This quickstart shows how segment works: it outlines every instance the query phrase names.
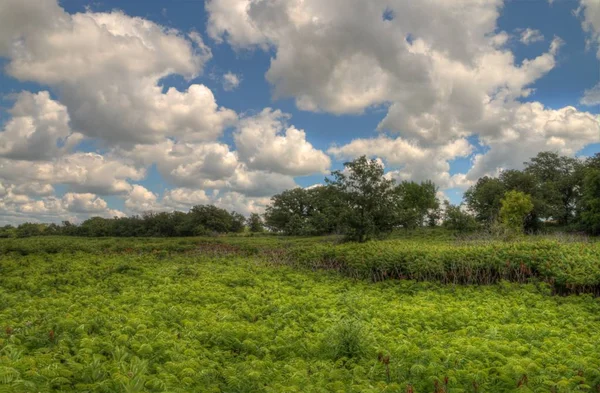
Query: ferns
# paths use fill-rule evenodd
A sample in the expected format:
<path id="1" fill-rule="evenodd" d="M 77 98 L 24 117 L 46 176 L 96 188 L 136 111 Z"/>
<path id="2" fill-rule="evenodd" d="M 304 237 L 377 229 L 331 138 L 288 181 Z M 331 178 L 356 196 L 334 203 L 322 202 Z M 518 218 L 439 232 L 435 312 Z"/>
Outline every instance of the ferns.
<path id="1" fill-rule="evenodd" d="M 511 243 L 458 246 L 447 243 L 429 243 L 426 248 L 407 241 L 337 245 L 306 239 L 287 239 L 286 257 L 304 265 L 326 263 L 349 275 L 382 278 L 376 283 L 345 278 L 338 274 L 269 264 L 262 259 L 281 254 L 265 254 L 282 246 L 280 240 L 253 238 L 261 252 L 251 257 L 241 257 L 245 251 L 192 252 L 170 252 L 167 259 L 142 250 L 149 244 L 120 242 L 118 248 L 135 250 L 102 254 L 91 245 L 91 252 L 57 252 L 2 255 L 0 262 L 0 392 L 333 392 L 509 392 L 518 391 L 551 392 L 596 391 L 600 385 L 600 356 L 596 347 L 600 339 L 600 301 L 592 296 L 549 296 L 549 287 L 532 279 L 552 276 L 565 285 L 595 285 L 588 273 L 596 265 L 597 244 Z M 442 283 L 477 283 L 486 277 L 497 286 L 455 286 Z M 237 250 L 243 250 L 248 239 L 235 239 Z M 385 280 L 403 275 L 406 280 Z M 532 283 L 514 284 L 510 280 Z"/>

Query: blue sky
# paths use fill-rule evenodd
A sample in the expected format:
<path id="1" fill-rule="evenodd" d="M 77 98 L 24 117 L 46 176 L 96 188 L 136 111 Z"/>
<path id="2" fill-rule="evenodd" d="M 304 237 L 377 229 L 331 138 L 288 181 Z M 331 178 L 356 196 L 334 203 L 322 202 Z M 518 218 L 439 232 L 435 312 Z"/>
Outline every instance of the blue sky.
<path id="1" fill-rule="evenodd" d="M 17 27 L 0 30 L 0 56 L 4 72 L 0 73 L 1 113 L 0 153 L 3 157 L 0 178 L 5 200 L 4 221 L 66 217 L 77 219 L 92 214 L 135 214 L 144 209 L 184 209 L 194 203 L 213 203 L 247 213 L 263 209 L 271 193 L 291 185 L 307 186 L 321 182 L 327 171 L 341 168 L 344 161 L 362 154 L 381 158 L 390 174 L 399 180 L 432 178 L 451 201 L 460 204 L 462 193 L 478 176 L 521 165 L 524 160 L 540 151 L 553 149 L 568 155 L 590 155 L 600 151 L 600 138 L 596 115 L 600 114 L 600 100 L 582 103 L 582 99 L 600 80 L 597 39 L 594 0 L 486 2 L 474 10 L 441 6 L 424 9 L 395 1 L 381 2 L 379 26 L 368 27 L 371 8 L 361 11 L 355 0 L 336 0 L 326 6 L 313 1 L 299 6 L 296 0 L 273 2 L 262 0 L 91 1 L 77 0 L 48 1 L 48 9 L 31 2 L 24 19 L 35 22 L 38 13 L 77 27 L 82 38 L 90 28 L 89 51 L 73 43 L 76 39 L 58 27 Z M 161 100 L 168 101 L 164 130 L 157 131 L 162 117 L 143 123 L 153 112 L 130 118 L 116 103 L 106 114 L 96 101 L 117 91 L 124 104 L 150 108 Z M 52 134 L 22 92 L 48 92 L 48 98 L 39 96 L 34 107 L 51 103 L 53 110 L 67 114 L 69 121 L 51 127 L 65 128 Z M 40 141 L 70 147 L 42 159 L 28 143 L 19 154 L 13 138 L 31 138 L 32 131 L 16 129 L 32 122 Z M 109 52 L 120 42 L 133 52 L 143 42 L 140 62 L 149 62 L 148 70 L 138 71 L 135 58 L 126 58 L 127 52 Z M 204 86 L 214 95 L 207 101 L 190 103 L 189 86 Z M 159 85 L 162 91 L 146 98 L 124 90 L 130 86 L 149 88 Z M 240 85 L 228 92 L 223 82 L 225 73 L 236 74 Z M 135 17 L 158 26 L 158 30 L 138 32 Z M 82 64 L 101 64 L 93 74 L 73 68 L 80 58 Z M 214 115 L 214 108 L 193 119 L 195 112 L 213 104 L 230 112 Z M 170 87 L 186 95 L 176 104 L 167 98 Z M 83 153 L 97 153 L 98 164 L 82 164 Z M 173 158 L 174 150 L 186 146 L 190 157 Z M 4 9 L 5 16 L 23 4 L 10 0 Z M 54 34 L 60 38 L 39 47 L 34 44 Z M 194 109 L 184 119 L 177 108 L 187 105 Z M 69 64 L 58 68 L 55 56 L 71 59 Z M 473 114 L 461 110 L 456 102 L 464 98 L 464 107 L 473 107 Z M 172 40 L 165 48 L 156 43 L 167 35 Z M 9 111 L 21 103 L 27 108 L 15 115 Z M 88 24 L 72 15 L 93 15 Z M 525 29 L 535 31 L 530 42 L 525 42 Z M 10 68 L 25 57 L 23 70 Z M 200 56 L 200 46 L 210 49 L 210 56 Z M 104 65 L 98 52 L 113 60 Z M 196 139 L 187 136 L 201 126 Z M 392 44 L 399 39 L 408 41 L 404 46 Z M 145 138 L 155 132 L 161 134 L 150 141 Z M 13 174 L 26 167 L 23 178 Z M 52 200 L 62 206 L 52 212 Z M 293 130 L 305 132 L 294 140 Z M 197 31 L 202 44 L 191 37 Z M 348 9 L 337 13 L 335 5 Z M 167 154 L 157 151 L 169 145 Z M 106 12 L 110 18 L 95 17 Z M 527 64 L 539 61 L 527 71 Z M 456 73 L 444 71 L 456 66 Z M 468 84 L 480 76 L 480 83 Z M 410 24 L 422 17 L 423 23 Z"/>

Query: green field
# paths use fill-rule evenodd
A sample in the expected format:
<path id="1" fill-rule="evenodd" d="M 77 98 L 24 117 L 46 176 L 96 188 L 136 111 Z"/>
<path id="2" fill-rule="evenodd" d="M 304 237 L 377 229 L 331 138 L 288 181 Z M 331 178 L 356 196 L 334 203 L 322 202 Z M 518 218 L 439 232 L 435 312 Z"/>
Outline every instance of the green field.
<path id="1" fill-rule="evenodd" d="M 233 238 L 117 239 L 41 238 L 2 240 L 0 248 L 0 392 L 474 392 L 596 392 L 600 387 L 600 301 L 594 297 L 600 278 L 600 248 L 597 243 L 567 243 L 549 239 L 514 243 L 490 242 L 456 243 L 447 239 L 420 240 L 401 239 L 363 244 L 336 244 L 335 238 Z"/>

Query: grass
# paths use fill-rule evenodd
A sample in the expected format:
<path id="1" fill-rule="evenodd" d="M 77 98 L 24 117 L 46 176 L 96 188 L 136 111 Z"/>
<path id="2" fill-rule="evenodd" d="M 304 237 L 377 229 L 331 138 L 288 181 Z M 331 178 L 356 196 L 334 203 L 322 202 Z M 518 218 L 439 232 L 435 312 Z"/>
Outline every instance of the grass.
<path id="1" fill-rule="evenodd" d="M 600 337 L 600 302 L 591 295 L 551 296 L 552 286 L 537 280 L 519 284 L 501 280 L 494 285 L 446 285 L 434 281 L 390 280 L 375 282 L 343 276 L 334 271 L 313 271 L 273 261 L 278 252 L 323 247 L 343 250 L 346 256 L 357 252 L 355 246 L 316 239 L 280 239 L 267 238 L 143 240 L 32 239 L 11 243 L 0 259 L 0 392 L 483 392 L 557 392 L 596 391 L 600 386 L 600 357 L 596 348 Z M 395 247 L 410 240 L 388 242 Z M 444 240 L 437 247 L 449 246 Z M 384 242 L 369 245 L 389 246 Z"/>

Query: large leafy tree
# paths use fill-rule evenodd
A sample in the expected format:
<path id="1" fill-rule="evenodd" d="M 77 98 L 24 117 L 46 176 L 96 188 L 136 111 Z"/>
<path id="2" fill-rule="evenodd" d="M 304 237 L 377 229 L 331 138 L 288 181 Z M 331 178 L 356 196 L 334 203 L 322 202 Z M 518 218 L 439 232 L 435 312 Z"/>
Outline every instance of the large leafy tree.
<path id="1" fill-rule="evenodd" d="M 270 205 L 266 208 L 265 217 L 265 223 L 271 230 L 289 235 L 320 235 L 333 233 L 338 231 L 340 222 L 344 207 L 338 190 L 331 186 L 317 186 L 308 189 L 300 188 L 285 191 L 272 197 Z"/>
<path id="2" fill-rule="evenodd" d="M 332 178 L 325 181 L 342 195 L 344 207 L 341 214 L 344 230 L 348 238 L 362 242 L 374 235 L 390 231 L 398 224 L 396 215 L 398 195 L 395 191 L 395 184 L 393 180 L 385 178 L 383 165 L 379 161 L 363 156 L 344 164 L 344 171 L 332 171 Z"/>
<path id="3" fill-rule="evenodd" d="M 492 224 L 498 217 L 501 206 L 501 199 L 506 191 L 506 187 L 500 179 L 485 176 L 479 179 L 476 184 L 469 188 L 464 194 L 464 198 L 468 207 L 474 214 L 477 220 L 486 224 Z"/>
<path id="4" fill-rule="evenodd" d="M 433 182 L 427 181 L 420 183 L 404 181 L 395 188 L 396 206 L 397 216 L 399 224 L 408 229 L 417 227 L 423 225 L 427 216 L 432 215 L 439 209 L 439 201 L 436 196 L 437 192 L 437 188 Z"/>
<path id="5" fill-rule="evenodd" d="M 271 198 L 271 204 L 266 208 L 265 217 L 265 224 L 272 230 L 278 232 L 282 232 L 288 235 L 303 235 L 306 231 L 307 221 L 311 211 L 311 205 L 310 196 L 306 189 L 299 188 L 288 190 L 276 195 Z"/>
<path id="6" fill-rule="evenodd" d="M 529 195 L 534 206 L 531 212 L 525 217 L 524 228 L 526 232 L 534 232 L 540 229 L 541 223 L 541 219 L 548 217 L 550 213 L 550 208 L 548 202 L 544 197 L 539 181 L 533 174 L 517 170 L 506 170 L 501 172 L 499 179 L 502 183 L 506 191 L 518 191 Z"/>
<path id="7" fill-rule="evenodd" d="M 212 232 L 220 233 L 235 232 L 240 232 L 244 229 L 245 218 L 240 214 L 233 212 L 231 213 L 225 210 L 212 205 L 197 205 L 192 208 L 189 213 L 189 217 L 190 223 L 194 228 L 195 235 L 200 235 Z"/>
<path id="8" fill-rule="evenodd" d="M 579 200 L 583 178 L 583 165 L 578 159 L 559 155 L 554 152 L 540 152 L 536 157 L 532 158 L 530 162 L 525 163 L 525 173 L 530 174 L 535 177 L 539 184 L 541 197 L 544 201 L 547 215 L 555 219 L 562 225 L 568 224 L 574 219 L 577 204 Z"/>

